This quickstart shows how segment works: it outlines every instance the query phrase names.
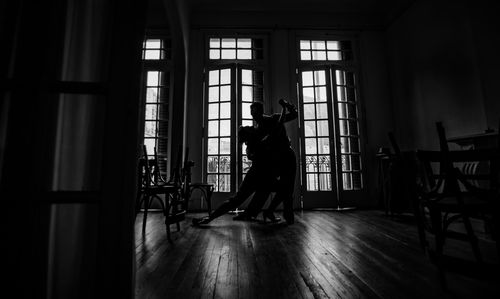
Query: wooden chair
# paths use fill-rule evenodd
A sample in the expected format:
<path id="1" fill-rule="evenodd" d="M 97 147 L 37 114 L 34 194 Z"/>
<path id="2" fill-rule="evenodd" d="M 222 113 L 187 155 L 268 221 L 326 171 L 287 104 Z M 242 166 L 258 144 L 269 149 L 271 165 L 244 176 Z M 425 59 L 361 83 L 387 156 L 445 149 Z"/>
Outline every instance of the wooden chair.
<path id="1" fill-rule="evenodd" d="M 439 278 L 442 286 L 446 287 L 445 272 L 445 262 L 447 258 L 443 252 L 446 240 L 453 239 L 469 242 L 478 265 L 482 265 L 483 261 L 478 244 L 478 240 L 470 220 L 474 217 L 485 219 L 485 215 L 491 215 L 494 225 L 494 237 L 496 241 L 498 250 L 498 210 L 500 198 L 499 193 L 499 169 L 500 155 L 498 149 L 482 150 L 450 151 L 447 145 L 446 138 L 442 124 L 438 122 L 437 127 L 441 147 L 441 151 L 416 151 L 419 164 L 418 193 L 415 212 L 421 245 L 438 267 Z M 434 237 L 434 248 L 432 248 L 426 238 L 428 232 Z M 470 171 L 472 165 L 481 165 L 481 169 L 475 166 L 474 171 Z M 452 224 L 458 227 L 455 229 L 451 229 Z"/>
<path id="2" fill-rule="evenodd" d="M 210 216 L 212 210 L 211 205 L 211 199 L 214 189 L 213 184 L 206 183 L 200 182 L 191 182 L 191 168 L 195 165 L 193 161 L 188 160 L 189 148 L 187 148 L 186 153 L 185 160 L 183 164 L 182 176 L 183 178 L 183 196 L 185 199 L 187 204 L 191 198 L 192 194 L 197 190 L 201 193 L 201 199 L 205 201 L 207 206 L 208 214 Z"/>
<path id="3" fill-rule="evenodd" d="M 154 148 L 154 158 L 150 160 L 145 144 L 143 147 L 143 155 L 139 161 L 139 168 L 138 179 L 139 183 L 136 207 L 136 214 L 143 208 L 144 213 L 143 220 L 143 231 L 145 231 L 148 211 L 154 199 L 158 201 L 164 214 L 168 240 L 171 240 L 170 225 L 176 222 L 178 231 L 180 230 L 180 226 L 179 222 L 183 220 L 185 215 L 185 209 L 182 209 L 183 201 L 181 197 L 181 185 L 178 180 L 178 176 L 172 175 L 168 181 L 164 178 L 159 169 L 159 158 Z"/>

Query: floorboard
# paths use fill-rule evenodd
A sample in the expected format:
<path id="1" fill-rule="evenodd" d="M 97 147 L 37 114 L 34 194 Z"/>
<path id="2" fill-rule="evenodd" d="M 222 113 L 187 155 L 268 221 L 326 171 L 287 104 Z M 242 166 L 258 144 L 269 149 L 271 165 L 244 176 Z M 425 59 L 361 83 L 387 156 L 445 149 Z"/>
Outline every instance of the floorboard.
<path id="1" fill-rule="evenodd" d="M 201 228 L 190 226 L 191 219 L 203 214 L 189 214 L 178 232 L 172 224 L 172 242 L 167 242 L 165 225 L 161 213 L 152 213 L 148 215 L 146 230 L 142 232 L 142 215 L 137 216 L 135 233 L 136 243 L 136 298 L 359 298 L 495 298 L 500 296 L 499 273 L 486 278 L 477 278 L 452 272 L 447 272 L 448 290 L 444 290 L 439 284 L 435 267 L 421 249 L 412 217 L 408 215 L 387 216 L 381 211 L 354 210 L 344 212 L 322 211 L 310 211 L 296 212 L 296 221 L 294 225 L 233 221 L 230 215 L 226 215 Z M 499 262 L 492 241 L 482 240 L 481 247 L 487 261 L 498 269 Z M 462 245 L 451 243 L 448 250 L 465 259 L 471 253 Z"/>

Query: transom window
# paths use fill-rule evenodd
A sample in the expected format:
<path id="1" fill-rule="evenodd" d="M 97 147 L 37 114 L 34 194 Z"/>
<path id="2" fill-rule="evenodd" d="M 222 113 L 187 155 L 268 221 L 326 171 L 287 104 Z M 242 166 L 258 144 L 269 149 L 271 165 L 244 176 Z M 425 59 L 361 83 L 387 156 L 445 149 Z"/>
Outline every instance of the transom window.
<path id="1" fill-rule="evenodd" d="M 243 38 L 210 38 L 209 45 L 209 59 L 214 60 L 228 59 L 233 60 L 244 60 L 261 59 L 263 55 L 263 47 L 261 39 Z"/>
<path id="2" fill-rule="evenodd" d="M 352 54 L 351 45 L 350 41 L 322 40 L 300 40 L 300 59 L 304 61 L 329 61 L 352 60 Z"/>
<path id="3" fill-rule="evenodd" d="M 171 59 L 171 45 L 169 39 L 146 39 L 143 43 L 142 60 L 160 60 Z"/>

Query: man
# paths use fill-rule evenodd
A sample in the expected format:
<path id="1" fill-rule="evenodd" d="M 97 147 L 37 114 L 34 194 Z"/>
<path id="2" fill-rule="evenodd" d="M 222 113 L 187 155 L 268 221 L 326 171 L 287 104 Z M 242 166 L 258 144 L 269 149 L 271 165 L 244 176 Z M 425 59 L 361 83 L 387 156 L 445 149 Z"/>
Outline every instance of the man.
<path id="1" fill-rule="evenodd" d="M 275 208 L 283 201 L 284 209 L 283 216 L 288 224 L 294 224 L 293 203 L 293 196 L 296 168 L 296 159 L 294 151 L 291 147 L 284 123 L 296 119 L 298 115 L 296 107 L 284 100 L 278 101 L 282 107 L 282 114 L 265 115 L 263 109 L 263 104 L 260 102 L 256 102 L 251 105 L 251 114 L 255 122 L 255 126 L 259 135 L 264 136 L 262 141 L 265 152 L 269 154 L 270 162 L 267 168 L 272 172 L 274 176 L 280 178 L 272 190 L 277 192 L 274 198 L 267 209 L 264 213 L 264 219 L 268 219 L 272 222 L 279 221 L 274 215 Z M 241 217 L 251 218 L 256 216 L 268 197 L 269 191 L 265 192 L 257 193 L 247 208 L 245 215 Z"/>

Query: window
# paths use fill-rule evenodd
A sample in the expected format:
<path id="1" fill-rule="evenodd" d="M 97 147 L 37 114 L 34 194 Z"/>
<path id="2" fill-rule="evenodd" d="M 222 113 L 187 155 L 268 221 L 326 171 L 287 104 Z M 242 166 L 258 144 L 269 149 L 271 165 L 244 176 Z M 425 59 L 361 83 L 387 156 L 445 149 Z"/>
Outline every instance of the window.
<path id="1" fill-rule="evenodd" d="M 163 174 L 167 172 L 166 158 L 169 152 L 168 140 L 169 136 L 169 118 L 170 86 L 171 82 L 170 73 L 168 69 L 168 62 L 171 56 L 170 41 L 165 38 L 146 38 L 143 44 L 142 58 L 143 60 L 143 95 L 145 98 L 144 129 L 144 135 L 143 144 L 145 144 L 148 155 L 153 155 L 156 148 L 160 163 L 160 170 Z"/>
<path id="2" fill-rule="evenodd" d="M 334 191 L 337 187 L 344 191 L 351 190 L 361 190 L 363 186 L 360 140 L 357 81 L 355 68 L 348 63 L 353 59 L 351 41 L 300 39 L 298 43 L 299 77 L 299 91 L 302 139 L 301 137 L 303 174 L 302 180 L 305 184 L 305 192 Z"/>
<path id="3" fill-rule="evenodd" d="M 322 40 L 300 40 L 300 59 L 303 61 L 309 61 L 313 60 L 324 61 L 329 61 L 352 60 L 352 56 L 351 45 L 350 41 Z"/>
<path id="4" fill-rule="evenodd" d="M 225 59 L 236 60 L 244 60 L 263 59 L 263 46 L 262 39 L 242 38 L 210 38 L 209 45 L 209 59 L 214 60 L 221 60 Z"/>
<path id="5" fill-rule="evenodd" d="M 264 101 L 264 72 L 260 61 L 263 57 L 263 40 L 259 38 L 228 38 L 208 38 L 207 76 L 206 81 L 206 115 L 205 119 L 206 153 L 206 182 L 214 184 L 216 192 L 234 192 L 251 165 L 251 161 L 247 158 L 245 146 L 237 143 L 237 130 L 240 125 L 247 126 L 252 126 L 253 122 L 250 112 L 250 104 L 255 101 Z"/>

